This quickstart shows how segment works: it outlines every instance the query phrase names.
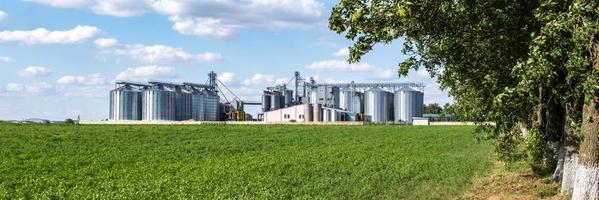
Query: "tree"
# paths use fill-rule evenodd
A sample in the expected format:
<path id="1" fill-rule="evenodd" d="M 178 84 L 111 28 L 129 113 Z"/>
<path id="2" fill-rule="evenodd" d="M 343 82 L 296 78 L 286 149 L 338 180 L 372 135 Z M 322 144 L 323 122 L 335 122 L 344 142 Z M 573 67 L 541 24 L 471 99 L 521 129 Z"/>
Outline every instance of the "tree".
<path id="1" fill-rule="evenodd" d="M 411 69 L 425 68 L 430 74 L 437 77 L 441 86 L 447 89 L 461 107 L 465 117 L 479 121 L 491 120 L 497 124 L 491 128 L 488 137 L 496 141 L 498 150 L 508 157 L 512 156 L 521 139 L 517 133 L 523 128 L 531 131 L 525 142 L 533 169 L 538 172 L 557 165 L 556 174 L 561 174 L 558 169 L 563 165 L 550 160 L 559 152 L 549 147 L 566 145 L 576 151 L 576 134 L 581 129 L 580 161 L 586 174 L 576 174 L 573 198 L 585 198 L 596 199 L 599 192 L 599 183 L 591 178 L 599 175 L 599 139 L 597 114 L 599 61 L 596 51 L 599 4 L 591 0 L 567 1 L 540 0 L 536 1 L 493 1 L 471 0 L 443 1 L 373 0 L 342 0 L 333 10 L 330 19 L 330 28 L 356 42 L 350 49 L 349 62 L 358 62 L 361 56 L 369 52 L 375 44 L 382 43 L 388 44 L 399 38 L 403 39 L 403 53 L 412 56 L 399 64 L 399 75 L 405 75 Z"/>
<path id="2" fill-rule="evenodd" d="M 440 107 L 438 103 L 430 103 L 432 104 L 424 105 L 424 113 L 426 113 L 439 114 L 443 112 L 443 108 Z"/>
<path id="3" fill-rule="evenodd" d="M 63 122 L 66 124 L 75 124 L 75 121 L 73 119 L 69 118 L 68 118 Z"/>

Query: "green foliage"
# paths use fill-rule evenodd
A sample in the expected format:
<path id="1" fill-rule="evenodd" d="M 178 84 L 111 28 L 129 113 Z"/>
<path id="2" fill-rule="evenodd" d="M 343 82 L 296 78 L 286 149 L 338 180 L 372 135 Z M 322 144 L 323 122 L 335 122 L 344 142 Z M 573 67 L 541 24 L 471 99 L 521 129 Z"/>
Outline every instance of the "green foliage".
<path id="1" fill-rule="evenodd" d="M 537 174 L 535 175 L 544 176 L 553 173 L 557 163 L 556 156 L 555 158 L 556 153 L 550 147 L 545 136 L 538 131 L 538 129 L 532 129 L 528 136 L 524 140 L 523 144 L 527 155 L 528 163 L 530 163 L 532 170 Z"/>
<path id="2" fill-rule="evenodd" d="M 485 143 L 477 143 L 472 137 L 473 127 L 465 126 L 437 127 L 385 126 L 260 126 L 142 126 L 127 125 L 117 126 L 84 125 L 78 126 L 0 124 L 0 199 L 252 199 L 446 199 L 459 195 L 474 176 L 487 173 L 492 164 L 491 147 Z"/>
<path id="3" fill-rule="evenodd" d="M 591 0 L 519 0 L 515 1 L 461 0 L 453 1 L 387 0 L 364 1 L 360 0 L 343 0 L 332 9 L 329 28 L 353 41 L 349 62 L 357 62 L 377 44 L 388 44 L 400 37 L 403 41 L 403 53 L 411 57 L 399 63 L 398 69 L 399 75 L 405 75 L 412 69 L 425 68 L 432 76 L 437 77 L 441 86 L 449 90 L 461 110 L 460 117 L 467 120 L 496 122 L 496 126 L 487 130 L 483 137 L 495 140 L 498 153 L 508 160 L 518 160 L 520 154 L 514 153 L 518 143 L 513 131 L 521 122 L 528 126 L 535 114 L 535 107 L 544 108 L 552 101 L 568 109 L 569 120 L 580 125 L 580 101 L 599 95 L 599 70 L 593 70 L 593 60 L 599 58 L 599 1 Z M 546 127 L 539 127 L 541 139 L 548 139 Z M 546 112 L 540 108 L 538 112 Z"/>
<path id="4" fill-rule="evenodd" d="M 66 124 L 75 124 L 75 121 L 73 119 L 69 118 L 68 118 L 63 122 Z"/>
<path id="5" fill-rule="evenodd" d="M 443 112 L 443 108 L 437 103 L 430 103 L 432 104 L 424 105 L 424 113 L 426 113 L 439 114 Z"/>

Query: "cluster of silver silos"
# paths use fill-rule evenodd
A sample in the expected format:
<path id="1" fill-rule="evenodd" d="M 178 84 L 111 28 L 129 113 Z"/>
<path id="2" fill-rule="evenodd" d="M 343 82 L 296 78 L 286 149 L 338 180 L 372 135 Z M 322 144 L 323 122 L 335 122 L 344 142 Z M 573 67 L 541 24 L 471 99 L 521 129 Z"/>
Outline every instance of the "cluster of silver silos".
<path id="1" fill-rule="evenodd" d="M 364 115 L 370 117 L 370 121 L 375 122 L 387 122 L 391 121 L 396 122 L 411 122 L 414 117 L 422 117 L 423 111 L 423 99 L 424 95 L 423 92 L 409 88 L 404 88 L 391 92 L 378 88 L 373 88 L 365 91 L 364 102 Z"/>
<path id="2" fill-rule="evenodd" d="M 305 114 L 308 110 L 312 110 L 307 116 L 313 117 L 312 121 L 322 121 L 326 122 L 343 121 L 352 121 L 356 120 L 357 114 L 361 114 L 366 120 L 374 123 L 401 122 L 411 122 L 414 117 L 421 117 L 423 112 L 423 92 L 408 87 L 396 90 L 389 91 L 378 87 L 373 87 L 363 91 L 358 90 L 354 88 L 342 88 L 331 87 L 327 88 L 315 88 L 309 93 L 310 101 L 309 109 L 307 108 Z"/>
<path id="3" fill-rule="evenodd" d="M 219 110 L 220 98 L 216 92 L 205 88 L 198 88 L 191 85 L 163 84 L 154 84 L 149 85 L 137 84 L 133 85 L 125 84 L 111 91 L 110 92 L 110 120 L 134 120 L 157 121 L 183 121 L 187 120 L 208 121 L 217 121 L 220 115 Z"/>
<path id="4" fill-rule="evenodd" d="M 293 105 L 294 95 L 293 90 L 291 90 L 283 89 L 282 91 L 276 90 L 267 90 L 263 92 L 262 99 L 262 111 L 265 112 L 276 110 L 283 108 L 285 108 Z"/>

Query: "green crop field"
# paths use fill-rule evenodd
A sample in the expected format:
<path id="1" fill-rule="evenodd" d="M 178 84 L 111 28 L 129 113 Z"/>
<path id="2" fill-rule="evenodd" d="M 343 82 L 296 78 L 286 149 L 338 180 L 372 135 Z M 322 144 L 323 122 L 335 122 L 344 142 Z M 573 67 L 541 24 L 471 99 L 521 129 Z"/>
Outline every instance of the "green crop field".
<path id="1" fill-rule="evenodd" d="M 222 199 L 445 199 L 460 195 L 468 186 L 474 175 L 484 175 L 490 171 L 493 161 L 491 146 L 474 140 L 473 127 L 463 126 L 433 127 L 391 126 L 201 126 L 83 125 L 30 125 L 0 124 L 0 199 L 26 198 L 81 199 L 97 198 L 104 199 L 170 199 L 175 198 Z"/>

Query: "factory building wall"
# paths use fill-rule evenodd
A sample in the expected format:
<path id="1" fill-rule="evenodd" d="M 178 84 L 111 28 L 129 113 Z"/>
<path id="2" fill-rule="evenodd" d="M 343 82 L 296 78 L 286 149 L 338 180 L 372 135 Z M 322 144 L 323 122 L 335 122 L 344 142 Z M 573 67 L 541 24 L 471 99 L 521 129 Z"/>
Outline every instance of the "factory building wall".
<path id="1" fill-rule="evenodd" d="M 264 113 L 264 117 L 263 121 L 266 122 L 289 122 L 293 121 L 298 122 L 305 122 L 305 118 L 306 118 L 305 114 L 306 104 L 300 104 L 302 105 L 298 105 L 280 109 L 272 111 L 266 112 Z"/>

